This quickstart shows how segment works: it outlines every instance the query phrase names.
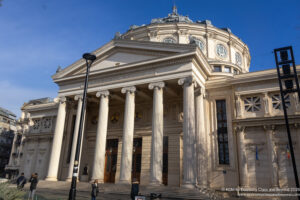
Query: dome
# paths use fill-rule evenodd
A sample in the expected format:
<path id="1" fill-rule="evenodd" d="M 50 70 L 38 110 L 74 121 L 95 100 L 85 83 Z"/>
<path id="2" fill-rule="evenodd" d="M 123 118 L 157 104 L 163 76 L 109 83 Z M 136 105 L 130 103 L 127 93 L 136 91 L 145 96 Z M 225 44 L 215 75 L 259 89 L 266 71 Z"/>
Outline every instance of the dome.
<path id="1" fill-rule="evenodd" d="M 150 24 L 146 25 L 144 24 L 140 26 L 134 25 L 130 26 L 129 30 L 123 34 L 117 33 L 114 39 L 123 39 L 158 42 L 167 43 L 196 45 L 200 48 L 216 75 L 236 74 L 249 72 L 250 61 L 251 59 L 248 46 L 240 40 L 241 39 L 234 35 L 229 28 L 218 28 L 212 25 L 211 20 L 204 20 L 202 21 L 198 20 L 194 22 L 189 17 L 178 14 L 176 6 L 173 6 L 172 12 L 165 17 L 152 19 Z"/>

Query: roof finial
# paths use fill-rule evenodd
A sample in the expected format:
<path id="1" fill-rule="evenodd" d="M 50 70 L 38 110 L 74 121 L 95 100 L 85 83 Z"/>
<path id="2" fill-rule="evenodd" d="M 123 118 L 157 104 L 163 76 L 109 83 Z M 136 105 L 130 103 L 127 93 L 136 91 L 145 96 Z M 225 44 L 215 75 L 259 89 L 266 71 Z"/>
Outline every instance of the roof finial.
<path id="1" fill-rule="evenodd" d="M 173 6 L 172 11 L 173 9 L 173 14 L 177 15 L 177 8 L 174 2 Z"/>

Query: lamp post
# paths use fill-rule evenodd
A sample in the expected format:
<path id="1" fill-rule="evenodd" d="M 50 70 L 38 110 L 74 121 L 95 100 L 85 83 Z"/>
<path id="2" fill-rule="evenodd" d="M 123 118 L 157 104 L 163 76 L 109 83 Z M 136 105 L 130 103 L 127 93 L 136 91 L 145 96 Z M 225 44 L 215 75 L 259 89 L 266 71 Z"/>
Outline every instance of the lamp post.
<path id="1" fill-rule="evenodd" d="M 89 53 L 85 53 L 84 55 L 83 53 L 83 58 L 85 59 L 87 68 L 86 71 L 85 81 L 83 95 L 83 101 L 81 111 L 79 128 L 78 137 L 77 143 L 75 156 L 73 169 L 73 173 L 70 191 L 69 192 L 69 200 L 75 200 L 76 194 L 76 186 L 78 174 L 79 154 L 80 156 L 81 140 L 83 127 L 83 123 L 84 113 L 86 106 L 86 99 L 88 83 L 88 77 L 91 65 L 96 60 L 96 56 Z"/>

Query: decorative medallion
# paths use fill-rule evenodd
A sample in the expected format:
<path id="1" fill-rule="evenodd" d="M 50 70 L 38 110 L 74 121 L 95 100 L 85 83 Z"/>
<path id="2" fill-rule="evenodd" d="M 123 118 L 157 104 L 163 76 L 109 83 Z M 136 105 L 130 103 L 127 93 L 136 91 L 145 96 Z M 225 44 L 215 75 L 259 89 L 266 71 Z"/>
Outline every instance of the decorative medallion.
<path id="1" fill-rule="evenodd" d="M 221 44 L 217 44 L 216 49 L 218 57 L 219 56 L 223 58 L 227 57 L 227 50 L 225 46 Z"/>
<path id="2" fill-rule="evenodd" d="M 115 124 L 116 123 L 119 121 L 120 114 L 117 112 L 113 114 L 110 119 L 111 123 Z"/>

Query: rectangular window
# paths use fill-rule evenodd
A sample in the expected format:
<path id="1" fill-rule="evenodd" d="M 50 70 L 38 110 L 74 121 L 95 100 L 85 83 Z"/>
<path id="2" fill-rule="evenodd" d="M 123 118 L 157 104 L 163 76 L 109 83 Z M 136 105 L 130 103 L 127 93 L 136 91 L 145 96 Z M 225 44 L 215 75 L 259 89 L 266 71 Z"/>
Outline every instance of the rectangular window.
<path id="1" fill-rule="evenodd" d="M 217 119 L 217 126 L 218 142 L 219 160 L 219 164 L 229 164 L 229 159 L 228 140 L 227 122 L 226 109 L 226 101 L 224 100 L 218 100 L 216 101 Z"/>
<path id="2" fill-rule="evenodd" d="M 238 74 L 238 72 L 235 68 L 234 70 L 234 74 Z"/>
<path id="3" fill-rule="evenodd" d="M 221 72 L 222 70 L 221 71 L 221 66 L 214 66 L 214 72 Z"/>
<path id="4" fill-rule="evenodd" d="M 231 67 L 227 67 L 227 66 L 224 68 L 224 72 L 229 73 L 231 73 Z"/>

